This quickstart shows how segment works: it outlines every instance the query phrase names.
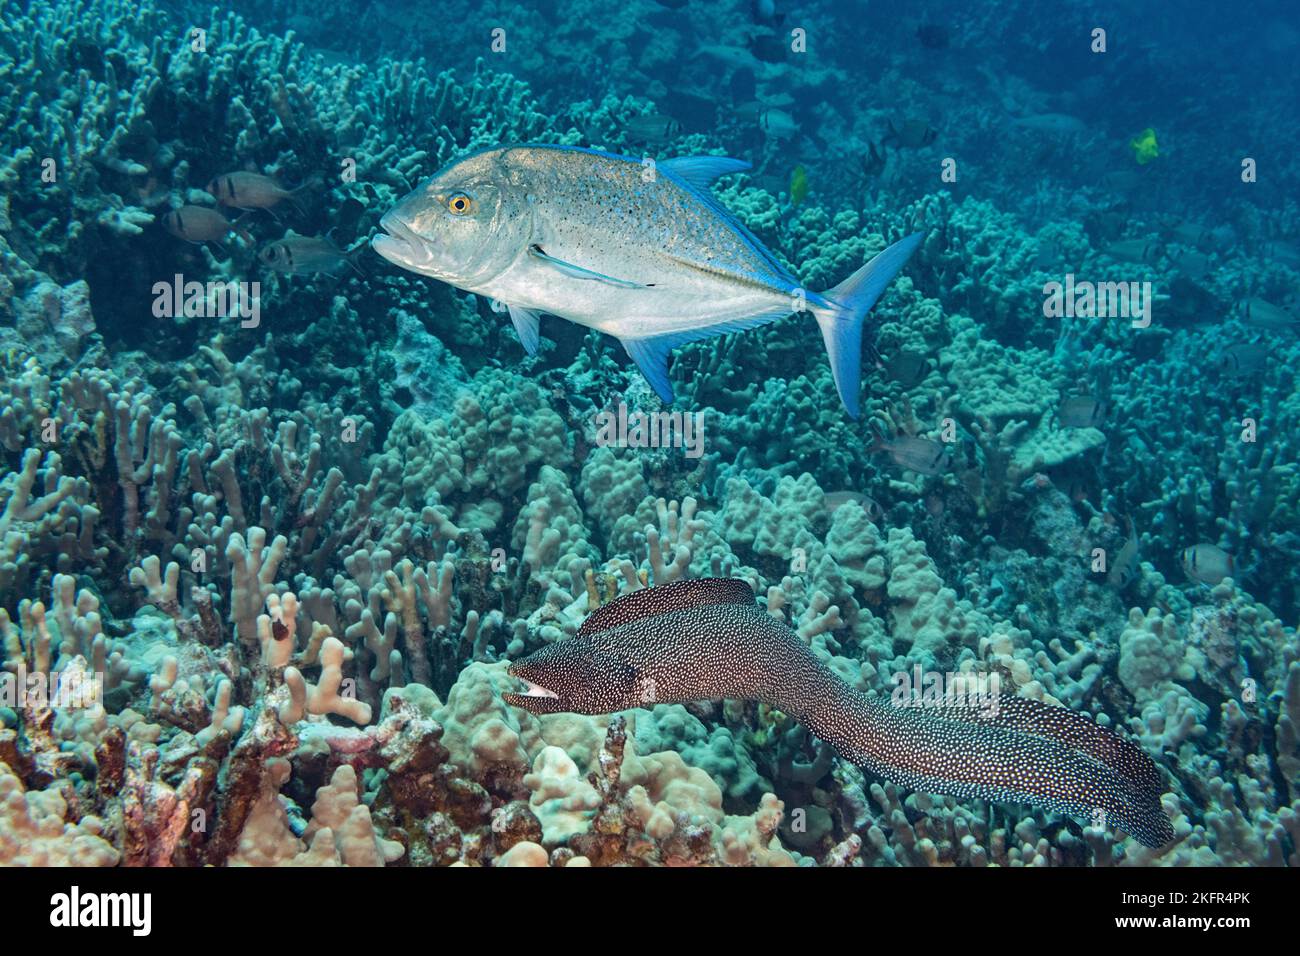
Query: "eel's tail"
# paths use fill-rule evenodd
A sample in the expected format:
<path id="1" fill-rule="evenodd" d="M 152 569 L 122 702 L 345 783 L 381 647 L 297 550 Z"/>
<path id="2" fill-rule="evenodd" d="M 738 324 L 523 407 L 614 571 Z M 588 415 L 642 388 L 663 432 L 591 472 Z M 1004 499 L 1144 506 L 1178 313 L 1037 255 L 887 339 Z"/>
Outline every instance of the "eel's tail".
<path id="1" fill-rule="evenodd" d="M 868 746 L 844 755 L 883 777 L 908 788 L 960 797 L 1036 804 L 1059 812 L 1091 818 L 1097 825 L 1125 830 L 1146 847 L 1159 847 L 1173 839 L 1174 830 L 1159 801 L 1164 788 L 1156 764 L 1138 746 L 1072 711 L 1022 697 L 1000 696 L 972 706 L 903 706 L 862 698 L 871 713 L 862 717 L 873 725 Z"/>

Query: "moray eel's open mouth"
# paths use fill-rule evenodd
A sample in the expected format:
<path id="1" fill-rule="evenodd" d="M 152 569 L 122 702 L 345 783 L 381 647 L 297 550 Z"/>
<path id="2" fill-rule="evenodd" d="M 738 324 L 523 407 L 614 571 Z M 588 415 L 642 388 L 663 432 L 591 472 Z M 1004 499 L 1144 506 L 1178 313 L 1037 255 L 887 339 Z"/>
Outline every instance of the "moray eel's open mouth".
<path id="1" fill-rule="evenodd" d="M 520 677 L 521 682 L 526 686 L 522 696 L 544 698 L 558 698 L 557 694 L 541 686 L 534 684 Z"/>
<path id="2" fill-rule="evenodd" d="M 502 696 L 507 703 L 521 708 L 535 714 L 541 714 L 562 712 L 568 709 L 557 693 L 518 674 L 514 666 L 507 672 L 524 686 L 521 692 L 505 692 Z"/>

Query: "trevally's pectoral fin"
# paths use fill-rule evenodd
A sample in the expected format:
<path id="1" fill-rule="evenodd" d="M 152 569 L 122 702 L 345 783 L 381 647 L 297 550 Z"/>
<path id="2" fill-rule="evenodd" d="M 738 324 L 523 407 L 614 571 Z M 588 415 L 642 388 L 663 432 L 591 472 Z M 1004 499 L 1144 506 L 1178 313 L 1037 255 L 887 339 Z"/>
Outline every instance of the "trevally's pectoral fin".
<path id="1" fill-rule="evenodd" d="M 664 160 L 658 164 L 689 184 L 701 189 L 708 189 L 716 180 L 725 175 L 745 171 L 751 168 L 751 164 L 743 160 L 719 156 L 691 156 Z"/>
<path id="2" fill-rule="evenodd" d="M 609 276 L 584 268 L 549 255 L 542 250 L 540 246 L 532 245 L 529 249 L 530 255 L 539 260 L 574 278 L 603 282 L 617 287 L 635 289 L 648 287 L 644 284 Z"/>
<path id="3" fill-rule="evenodd" d="M 668 374 L 668 358 L 671 350 L 682 345 L 731 332 L 743 331 L 773 322 L 790 314 L 790 309 L 783 307 L 777 310 L 737 320 L 729 320 L 699 328 L 680 330 L 647 337 L 620 339 L 625 349 L 661 400 L 670 404 L 674 397 Z"/>
<path id="4" fill-rule="evenodd" d="M 508 311 L 522 345 L 528 355 L 532 356 L 536 355 L 539 345 L 539 328 L 540 312 L 513 305 L 507 305 Z"/>

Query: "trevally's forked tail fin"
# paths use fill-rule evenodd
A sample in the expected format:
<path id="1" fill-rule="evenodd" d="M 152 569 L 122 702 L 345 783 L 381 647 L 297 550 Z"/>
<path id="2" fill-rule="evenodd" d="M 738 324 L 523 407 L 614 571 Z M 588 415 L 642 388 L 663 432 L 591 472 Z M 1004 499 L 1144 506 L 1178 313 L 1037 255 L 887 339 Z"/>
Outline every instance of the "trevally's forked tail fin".
<path id="1" fill-rule="evenodd" d="M 847 412 L 853 418 L 859 417 L 859 395 L 863 320 L 886 287 L 921 242 L 924 233 L 915 233 L 889 246 L 841 283 L 821 295 L 830 308 L 810 302 L 810 307 L 822 332 L 838 393 Z"/>

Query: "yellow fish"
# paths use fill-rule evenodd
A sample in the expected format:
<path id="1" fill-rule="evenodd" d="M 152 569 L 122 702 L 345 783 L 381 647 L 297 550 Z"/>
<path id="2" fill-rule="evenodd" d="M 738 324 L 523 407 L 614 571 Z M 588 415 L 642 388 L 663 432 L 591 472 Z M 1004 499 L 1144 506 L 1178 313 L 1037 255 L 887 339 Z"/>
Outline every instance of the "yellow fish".
<path id="1" fill-rule="evenodd" d="M 1136 161 L 1143 166 L 1158 156 L 1158 145 L 1154 129 L 1149 127 L 1130 141 L 1130 145 L 1134 152 Z"/>
<path id="2" fill-rule="evenodd" d="M 809 182 L 806 170 L 802 165 L 797 165 L 792 172 L 790 182 L 790 196 L 792 205 L 798 205 L 805 199 L 809 191 Z"/>

